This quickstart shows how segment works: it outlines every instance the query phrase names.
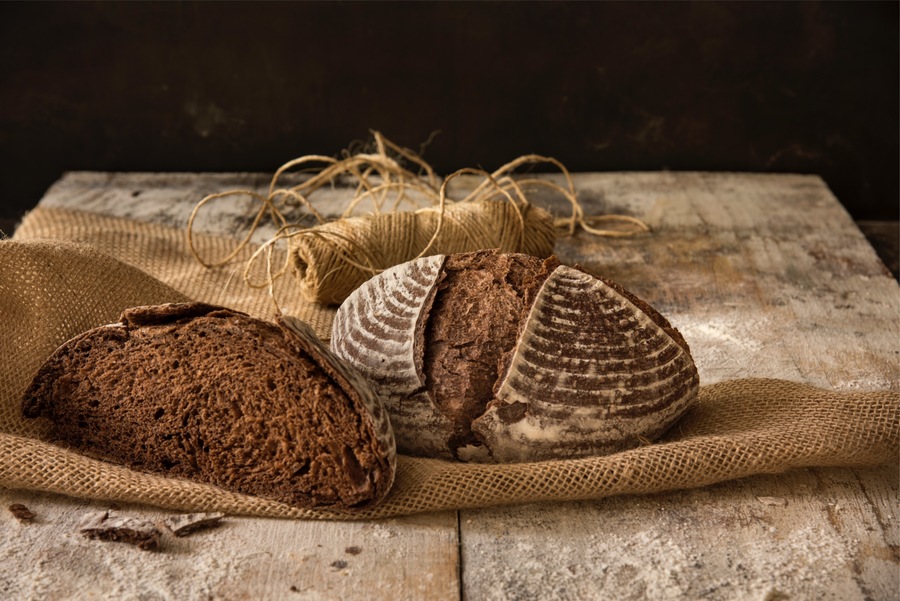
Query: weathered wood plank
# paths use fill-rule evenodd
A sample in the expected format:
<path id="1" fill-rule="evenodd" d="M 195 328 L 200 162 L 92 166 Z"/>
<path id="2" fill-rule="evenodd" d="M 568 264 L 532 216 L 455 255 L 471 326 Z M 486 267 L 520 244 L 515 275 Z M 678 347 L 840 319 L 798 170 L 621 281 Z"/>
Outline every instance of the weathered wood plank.
<path id="1" fill-rule="evenodd" d="M 579 262 L 628 286 L 668 316 L 691 346 L 703 383 L 749 376 L 785 378 L 838 388 L 898 388 L 898 290 L 845 212 L 818 179 L 800 176 L 738 176 L 695 174 L 637 174 L 632 177 L 600 174 L 580 177 L 579 189 L 597 211 L 621 211 L 647 219 L 655 233 L 638 239 L 610 240 L 580 236 L 560 243 L 557 251 L 566 261 Z M 466 599 L 835 599 L 897 599 L 897 468 L 875 470 L 809 470 L 775 476 L 762 476 L 705 489 L 644 498 L 629 498 L 563 506 L 533 506 L 461 513 L 461 534 L 464 592 Z"/>
<path id="2" fill-rule="evenodd" d="M 900 221 L 873 221 L 863 220 L 856 223 L 888 270 L 892 273 L 895 279 L 900 278 Z"/>
<path id="3" fill-rule="evenodd" d="M 0 596 L 5 599 L 161 599 L 270 600 L 427 599 L 448 600 L 459 599 L 457 521 L 455 512 L 374 522 L 320 522 L 226 517 L 219 527 L 176 538 L 161 522 L 173 514 L 137 506 L 118 506 L 117 513 L 157 522 L 163 534 L 158 551 L 143 551 L 125 543 L 90 540 L 78 534 L 78 527 L 85 515 L 110 508 L 106 505 L 29 492 L 0 490 Z M 22 503 L 37 515 L 33 523 L 21 524 L 6 508 L 13 503 Z"/>
<path id="4" fill-rule="evenodd" d="M 698 490 L 656 496 L 613 498 L 597 502 L 574 503 L 564 508 L 540 505 L 466 512 L 461 517 L 465 599 L 553 600 L 558 599 L 695 599 L 718 600 L 810 599 L 846 600 L 897 599 L 898 592 L 896 548 L 891 541 L 896 538 L 897 475 L 894 466 L 860 472 L 849 470 L 805 470 L 788 476 L 751 478 Z M 870 499 L 859 495 L 858 478 L 879 483 L 869 491 Z M 873 526 L 880 510 L 885 530 Z"/>

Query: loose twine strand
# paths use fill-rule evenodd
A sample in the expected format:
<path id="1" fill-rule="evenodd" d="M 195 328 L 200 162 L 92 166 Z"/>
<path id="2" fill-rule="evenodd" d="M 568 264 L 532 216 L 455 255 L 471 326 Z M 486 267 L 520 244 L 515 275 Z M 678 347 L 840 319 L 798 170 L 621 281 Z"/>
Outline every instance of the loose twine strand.
<path id="1" fill-rule="evenodd" d="M 544 188 L 558 194 L 571 205 L 571 214 L 553 219 L 555 227 L 567 235 L 574 235 L 579 228 L 590 234 L 606 237 L 628 237 L 651 231 L 643 220 L 625 215 L 585 216 L 570 173 L 562 163 L 554 158 L 535 154 L 522 155 L 491 172 L 476 168 L 462 168 L 442 179 L 437 176 L 430 165 L 418 153 L 393 143 L 376 130 L 373 134 L 375 151 L 351 153 L 348 149 L 340 158 L 317 155 L 306 155 L 287 162 L 275 171 L 265 195 L 249 189 L 236 189 L 207 195 L 196 204 L 188 220 L 186 232 L 190 252 L 197 261 L 209 269 L 230 263 L 250 245 L 253 236 L 267 218 L 277 227 L 276 233 L 258 248 L 244 264 L 243 275 L 244 283 L 253 288 L 266 288 L 280 313 L 274 290 L 275 281 L 290 271 L 290 253 L 285 253 L 281 266 L 274 265 L 274 250 L 279 243 L 307 237 L 323 241 L 347 265 L 374 275 L 381 271 L 372 252 L 348 235 L 318 226 L 340 221 L 353 228 L 351 217 L 358 217 L 362 203 L 369 200 L 369 217 L 404 210 L 420 213 L 436 212 L 437 224 L 425 247 L 413 259 L 426 256 L 440 237 L 448 217 L 448 206 L 487 201 L 507 202 L 515 209 L 518 239 L 521 244 L 526 234 L 524 213 L 529 205 L 526 189 Z M 213 260 L 202 257 L 194 244 L 194 225 L 199 214 L 208 204 L 230 197 L 248 197 L 258 202 L 259 206 L 247 231 L 225 257 Z M 356 189 L 340 217 L 329 219 L 317 209 L 311 197 L 318 190 L 348 180 Z M 565 179 L 565 185 L 537 177 L 514 177 L 515 172 L 524 165 L 549 164 L 558 169 Z M 447 195 L 451 181 L 466 175 L 481 177 L 482 181 L 462 199 L 454 200 Z M 265 258 L 265 281 L 253 281 L 251 274 L 253 266 L 261 257 Z M 278 187 L 287 172 L 310 175 L 295 185 Z M 287 214 L 300 210 L 301 220 L 291 221 Z M 336 267 L 321 276 L 323 281 L 340 269 Z M 315 225 L 303 225 L 300 221 L 312 217 Z"/>

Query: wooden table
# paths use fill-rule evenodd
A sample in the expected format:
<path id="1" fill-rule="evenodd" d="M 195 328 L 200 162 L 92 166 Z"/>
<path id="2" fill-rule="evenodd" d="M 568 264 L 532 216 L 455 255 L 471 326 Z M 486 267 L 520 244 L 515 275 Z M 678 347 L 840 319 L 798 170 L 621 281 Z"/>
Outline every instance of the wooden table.
<path id="1" fill-rule="evenodd" d="M 85 513 L 108 505 L 18 490 L 0 490 L 0 506 L 23 502 L 38 515 L 34 524 L 22 524 L 0 510 L 0 597 L 14 599 L 468 599 L 550 600 L 555 599 L 687 599 L 776 601 L 788 599 L 887 600 L 900 598 L 900 509 L 897 465 L 871 469 L 807 469 L 779 475 L 762 475 L 696 490 L 564 504 L 541 504 L 432 514 L 370 522 L 312 522 L 230 517 L 219 527 L 184 538 L 164 537 L 162 550 L 148 553 L 127 545 L 86 540 L 75 529 Z M 561 240 L 556 249 L 564 262 L 578 262 L 620 281 L 669 317 L 691 345 L 703 383 L 750 376 L 785 378 L 840 389 L 900 388 L 900 305 L 897 285 L 842 207 L 816 176 L 681 173 L 579 174 L 575 182 L 588 214 L 617 212 L 640 216 L 654 228 L 651 236 L 632 239 L 607 239 L 581 235 Z M 183 226 L 188 212 L 204 194 L 240 186 L 266 187 L 267 176 L 248 174 L 118 174 L 70 173 L 49 191 L 40 206 L 62 206 Z M 125 506 L 119 512 L 158 521 L 171 513 L 149 507 Z M 224 214 L 203 223 L 205 231 L 232 232 L 235 222 Z"/>

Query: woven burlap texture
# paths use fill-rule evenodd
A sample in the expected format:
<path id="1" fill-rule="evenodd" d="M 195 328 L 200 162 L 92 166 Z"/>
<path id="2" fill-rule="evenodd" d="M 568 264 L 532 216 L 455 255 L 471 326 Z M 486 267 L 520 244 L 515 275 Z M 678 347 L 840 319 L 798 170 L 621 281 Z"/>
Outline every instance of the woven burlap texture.
<path id="1" fill-rule="evenodd" d="M 263 499 L 227 492 L 212 486 L 132 471 L 123 467 L 91 459 L 42 441 L 40 426 L 19 417 L 20 396 L 43 360 L 64 340 L 91 327 L 115 321 L 123 307 L 191 299 L 226 305 L 263 318 L 271 318 L 273 310 L 264 290 L 248 290 L 232 267 L 204 269 L 191 257 L 181 230 L 71 211 L 38 208 L 27 216 L 13 239 L 0 242 L 0 486 L 54 492 L 82 498 L 144 503 L 179 511 L 221 511 L 231 514 L 318 519 L 364 519 L 526 502 L 596 499 L 613 495 L 649 493 L 697 487 L 751 475 L 814 466 L 864 466 L 897 461 L 900 450 L 900 394 L 888 391 L 860 392 L 829 391 L 787 381 L 758 379 L 736 380 L 701 387 L 699 404 L 660 442 L 605 457 L 511 465 L 470 465 L 400 456 L 395 486 L 387 498 L 375 508 L 349 514 L 299 509 Z M 323 338 L 329 332 L 332 310 L 297 300 L 283 309 L 308 321 Z M 227 253 L 232 242 L 211 237 L 195 239 L 206 254 Z M 281 278 L 281 298 L 298 298 L 295 282 Z"/>

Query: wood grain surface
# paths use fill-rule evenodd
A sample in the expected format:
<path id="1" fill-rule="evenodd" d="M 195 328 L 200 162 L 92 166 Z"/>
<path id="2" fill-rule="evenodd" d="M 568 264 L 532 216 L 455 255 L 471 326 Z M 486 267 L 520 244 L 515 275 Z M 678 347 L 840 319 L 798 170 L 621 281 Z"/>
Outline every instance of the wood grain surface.
<path id="1" fill-rule="evenodd" d="M 227 517 L 219 527 L 179 538 L 164 530 L 160 551 L 146 552 L 125 544 L 87 540 L 76 531 L 83 516 L 106 505 L 24 491 L 0 489 L 0 596 L 12 599 L 497 599 L 682 599 L 775 601 L 788 599 L 891 600 L 900 597 L 900 483 L 896 464 L 870 469 L 811 469 L 748 478 L 696 490 L 565 504 L 540 504 L 435 514 L 364 523 L 286 521 Z M 645 219 L 654 231 L 638 238 L 608 239 L 579 234 L 556 243 L 560 258 L 613 278 L 650 302 L 682 332 L 693 352 L 703 384 L 739 377 L 777 377 L 840 389 L 900 389 L 900 298 L 898 286 L 847 214 L 819 178 L 809 176 L 661 172 L 578 174 L 575 185 L 588 214 L 625 213 Z M 184 226 L 192 207 L 204 194 L 237 187 L 265 187 L 269 178 L 255 174 L 122 174 L 70 173 L 53 187 L 41 203 Z M 234 235 L 246 221 L 240 201 L 203 219 L 202 230 Z M 127 505 L 118 512 L 161 522 L 170 514 L 151 508 Z M 22 502 L 37 515 L 33 523 L 20 522 L 5 507 Z M 565 206 L 543 195 L 535 203 L 560 212 Z M 348 191 L 337 188 L 325 202 L 339 205 Z"/>

